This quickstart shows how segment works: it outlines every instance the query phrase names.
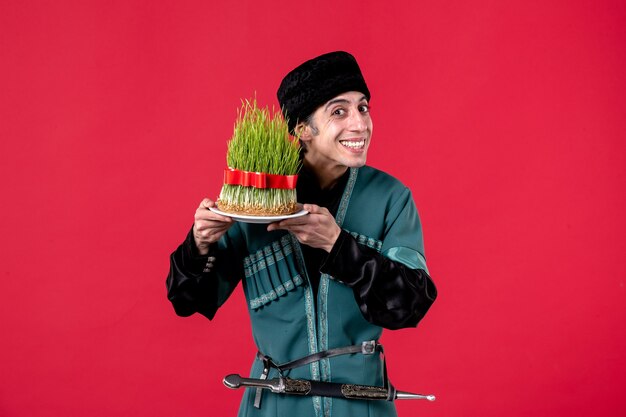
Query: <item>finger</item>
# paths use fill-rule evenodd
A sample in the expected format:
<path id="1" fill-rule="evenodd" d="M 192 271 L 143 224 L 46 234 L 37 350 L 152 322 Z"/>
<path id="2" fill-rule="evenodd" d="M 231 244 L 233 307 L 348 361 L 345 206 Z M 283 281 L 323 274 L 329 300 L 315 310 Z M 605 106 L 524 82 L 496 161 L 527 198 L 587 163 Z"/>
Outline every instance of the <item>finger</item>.
<path id="1" fill-rule="evenodd" d="M 214 221 L 216 222 L 229 224 L 234 222 L 234 221 L 231 217 L 220 215 L 216 213 L 211 212 L 210 221 Z"/>
<path id="2" fill-rule="evenodd" d="M 201 202 L 199 206 L 199 208 L 203 208 L 208 209 L 215 206 L 215 202 L 212 200 L 208 198 L 204 198 Z"/>
<path id="3" fill-rule="evenodd" d="M 228 221 L 199 221 L 195 222 L 194 226 L 197 231 L 201 232 L 207 230 L 226 230 L 230 228 L 232 224 L 232 219 L 228 219 Z"/>
<path id="4" fill-rule="evenodd" d="M 231 224 L 219 224 L 219 223 L 215 225 L 211 225 L 207 227 L 195 227 L 194 233 L 206 238 L 211 236 L 220 235 L 226 232 L 230 228 Z"/>
<path id="5" fill-rule="evenodd" d="M 202 237 L 202 238 L 207 240 L 211 240 L 212 238 L 217 236 L 218 238 L 227 230 L 223 228 L 209 228 L 203 230 L 197 231 L 197 234 Z M 217 237 L 216 239 L 213 240 L 217 240 Z"/>
<path id="6" fill-rule="evenodd" d="M 304 204 L 302 208 L 312 214 L 318 213 L 321 208 L 320 206 L 313 204 Z"/>
<path id="7" fill-rule="evenodd" d="M 228 223 L 230 223 L 234 220 L 230 217 L 221 215 L 200 206 L 196 211 L 194 218 L 197 221 L 201 220 L 208 221 L 218 221 Z"/>
<path id="8" fill-rule="evenodd" d="M 302 217 L 291 219 L 283 220 L 279 222 L 271 223 L 275 226 L 271 229 L 267 229 L 270 230 L 281 229 L 290 230 L 294 227 L 305 226 L 310 224 L 310 219 L 305 218 L 309 216 L 302 216 Z"/>
<path id="9" fill-rule="evenodd" d="M 282 222 L 276 222 L 278 223 L 273 223 L 269 225 L 267 229 L 268 231 L 277 230 L 285 230 L 291 233 L 297 234 L 300 233 L 309 233 L 311 230 L 311 225 L 307 224 L 294 224 L 288 223 L 282 224 Z"/>
<path id="10" fill-rule="evenodd" d="M 284 230 L 289 230 L 281 223 L 283 222 L 272 222 L 274 223 L 270 223 L 267 228 L 267 231 Z"/>
<path id="11" fill-rule="evenodd" d="M 291 231 L 294 226 L 288 223 L 282 222 L 283 221 L 279 222 L 270 223 L 267 228 L 268 231 L 283 230 Z"/>
<path id="12" fill-rule="evenodd" d="M 322 216 L 333 217 L 329 210 L 325 207 L 318 206 L 313 204 L 305 204 L 306 208 L 309 213 L 308 217 L 309 216 Z M 304 216 L 302 217 L 306 217 L 308 216 Z"/>

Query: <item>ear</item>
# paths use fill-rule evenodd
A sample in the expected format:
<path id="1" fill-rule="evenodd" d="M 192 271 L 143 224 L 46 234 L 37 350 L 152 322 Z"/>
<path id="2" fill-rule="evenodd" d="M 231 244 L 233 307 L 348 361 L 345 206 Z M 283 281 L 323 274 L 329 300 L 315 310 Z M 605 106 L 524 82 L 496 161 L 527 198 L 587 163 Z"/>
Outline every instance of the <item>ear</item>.
<path id="1" fill-rule="evenodd" d="M 303 122 L 299 122 L 294 129 L 295 135 L 300 141 L 307 142 L 311 140 L 311 130 L 309 126 Z"/>

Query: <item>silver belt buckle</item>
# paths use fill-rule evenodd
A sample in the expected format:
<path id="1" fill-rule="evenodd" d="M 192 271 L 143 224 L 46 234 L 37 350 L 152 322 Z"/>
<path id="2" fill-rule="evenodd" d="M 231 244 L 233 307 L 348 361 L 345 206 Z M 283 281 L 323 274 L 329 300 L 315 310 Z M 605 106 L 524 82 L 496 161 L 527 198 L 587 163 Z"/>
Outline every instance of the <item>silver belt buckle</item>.
<path id="1" fill-rule="evenodd" d="M 369 355 L 375 353 L 376 349 L 376 343 L 375 339 L 370 341 L 366 341 L 362 342 L 362 346 L 361 353 L 365 355 Z"/>

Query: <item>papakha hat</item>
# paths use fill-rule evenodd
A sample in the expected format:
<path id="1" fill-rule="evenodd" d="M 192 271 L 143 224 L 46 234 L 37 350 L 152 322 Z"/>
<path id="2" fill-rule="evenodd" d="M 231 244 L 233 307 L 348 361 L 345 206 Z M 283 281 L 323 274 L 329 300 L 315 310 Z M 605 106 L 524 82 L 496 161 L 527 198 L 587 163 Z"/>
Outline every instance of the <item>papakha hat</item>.
<path id="1" fill-rule="evenodd" d="M 369 101 L 370 94 L 360 69 L 355 58 L 349 53 L 342 51 L 336 51 L 319 56 L 305 62 L 287 74 L 283 79 L 277 91 L 277 95 L 283 114 L 287 120 L 290 133 L 294 134 L 294 129 L 299 122 L 304 120 L 320 106 L 337 95 L 350 91 L 362 92 Z"/>

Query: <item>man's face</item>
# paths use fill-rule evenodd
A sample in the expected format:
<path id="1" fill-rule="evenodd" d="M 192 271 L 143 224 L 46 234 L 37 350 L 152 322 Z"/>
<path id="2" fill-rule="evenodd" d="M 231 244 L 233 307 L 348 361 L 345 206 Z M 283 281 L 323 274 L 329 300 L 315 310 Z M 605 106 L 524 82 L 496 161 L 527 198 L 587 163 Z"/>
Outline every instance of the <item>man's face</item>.
<path id="1" fill-rule="evenodd" d="M 338 95 L 321 106 L 313 113 L 308 126 L 301 138 L 305 143 L 306 149 L 305 160 L 317 170 L 324 170 L 329 172 L 342 171 L 347 167 L 362 167 L 366 162 L 367 152 L 371 138 L 373 126 L 369 111 L 368 101 L 361 92 L 349 92 Z"/>

